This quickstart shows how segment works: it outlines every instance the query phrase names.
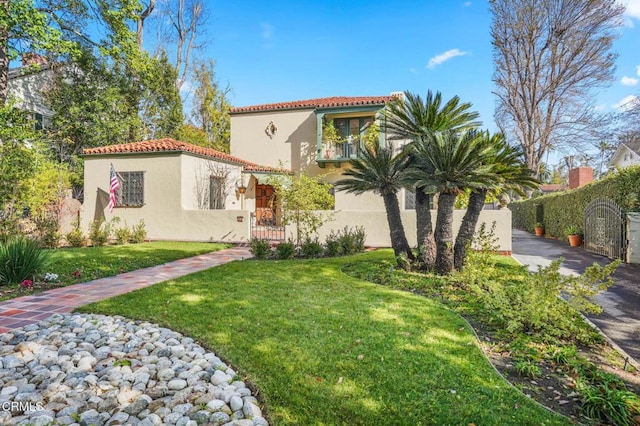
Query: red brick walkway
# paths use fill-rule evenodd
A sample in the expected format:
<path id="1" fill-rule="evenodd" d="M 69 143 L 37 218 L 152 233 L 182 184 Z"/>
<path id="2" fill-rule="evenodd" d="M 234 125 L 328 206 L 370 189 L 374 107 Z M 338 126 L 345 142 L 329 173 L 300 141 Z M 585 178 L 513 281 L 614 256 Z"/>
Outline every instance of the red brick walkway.
<path id="1" fill-rule="evenodd" d="M 179 260 L 156 266 L 120 274 L 115 276 L 109 277 L 65 287 L 53 289 L 37 294 L 24 296 L 6 301 L 0 303 L 0 333 L 5 333 L 17 328 L 36 323 L 56 313 L 70 313 L 74 308 L 87 304 L 149 286 L 236 260 L 246 259 L 252 257 L 248 247 L 234 247 L 219 251 Z"/>

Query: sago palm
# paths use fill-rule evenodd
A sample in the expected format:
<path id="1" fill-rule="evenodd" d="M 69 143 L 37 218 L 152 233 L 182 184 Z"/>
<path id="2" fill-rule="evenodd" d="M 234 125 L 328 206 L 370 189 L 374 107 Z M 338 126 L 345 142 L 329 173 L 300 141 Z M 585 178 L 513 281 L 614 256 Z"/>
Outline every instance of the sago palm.
<path id="1" fill-rule="evenodd" d="M 339 180 L 335 184 L 336 188 L 350 193 L 359 194 L 367 192 L 373 192 L 381 195 L 384 202 L 392 246 L 400 267 L 405 267 L 400 257 L 405 256 L 408 260 L 413 260 L 413 254 L 407 240 L 402 222 L 397 194 L 401 187 L 401 176 L 406 166 L 407 157 L 403 155 L 396 155 L 392 146 L 383 147 L 376 145 L 361 149 L 358 158 L 351 160 L 351 167 L 342 174 L 347 178 Z"/>
<path id="2" fill-rule="evenodd" d="M 396 139 L 407 140 L 411 142 L 406 148 L 406 152 L 410 159 L 410 163 L 414 164 L 414 172 L 409 179 L 404 179 L 404 184 L 408 187 L 414 187 L 416 192 L 416 226 L 418 247 L 423 265 L 428 269 L 433 267 L 436 253 L 430 208 L 430 200 L 432 193 L 427 191 L 425 187 L 416 185 L 416 181 L 432 172 L 427 167 L 415 154 L 414 145 L 423 145 L 429 142 L 431 133 L 438 131 L 459 131 L 476 127 L 481 124 L 476 121 L 479 113 L 471 111 L 471 103 L 461 103 L 460 98 L 456 96 L 444 103 L 440 92 L 433 93 L 428 91 L 425 100 L 420 96 L 406 91 L 404 95 L 404 99 L 400 98 L 393 102 L 389 103 L 383 113 L 382 129 L 388 134 L 390 139 Z M 421 174 L 417 172 L 421 167 L 415 165 L 422 165 Z"/>
<path id="3" fill-rule="evenodd" d="M 419 161 L 411 166 L 406 173 L 408 177 L 415 180 L 417 185 L 432 193 L 439 192 L 436 226 L 434 236 L 436 247 L 435 269 L 437 273 L 444 274 L 452 272 L 454 268 L 453 214 L 455 201 L 458 195 L 467 188 L 475 189 L 486 186 L 490 178 L 491 167 L 487 163 L 487 158 L 492 150 L 477 131 L 468 130 L 463 132 L 447 131 L 430 133 L 423 143 L 415 145 L 414 154 Z"/>
<path id="4" fill-rule="evenodd" d="M 523 162 L 523 154 L 520 148 L 508 145 L 502 133 L 492 135 L 488 132 L 482 132 L 477 135 L 482 143 L 490 149 L 484 160 L 489 168 L 484 185 L 478 186 L 471 191 L 467 208 L 457 235 L 454 247 L 454 268 L 461 271 L 466 261 L 467 249 L 471 242 L 481 212 L 489 192 L 501 192 L 512 190 L 522 194 L 524 188 L 535 188 L 538 183 L 531 175 L 530 171 Z"/>

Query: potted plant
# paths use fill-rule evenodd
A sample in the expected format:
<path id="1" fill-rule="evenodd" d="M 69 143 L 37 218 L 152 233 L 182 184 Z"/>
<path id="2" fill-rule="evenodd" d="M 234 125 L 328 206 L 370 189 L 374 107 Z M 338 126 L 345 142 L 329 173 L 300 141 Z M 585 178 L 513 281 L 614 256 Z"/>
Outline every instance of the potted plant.
<path id="1" fill-rule="evenodd" d="M 582 243 L 582 231 L 579 226 L 570 225 L 565 228 L 565 234 L 567 235 L 571 247 L 579 247 Z"/>
<path id="2" fill-rule="evenodd" d="M 543 236 L 544 234 L 544 224 L 540 222 L 537 222 L 534 226 L 536 236 Z"/>
<path id="3" fill-rule="evenodd" d="M 335 147 L 339 144 L 344 142 L 344 138 L 340 134 L 334 125 L 333 120 L 331 120 L 326 122 L 323 126 L 323 131 L 322 136 L 323 140 L 324 158 L 329 159 L 333 158 L 335 154 Z"/>

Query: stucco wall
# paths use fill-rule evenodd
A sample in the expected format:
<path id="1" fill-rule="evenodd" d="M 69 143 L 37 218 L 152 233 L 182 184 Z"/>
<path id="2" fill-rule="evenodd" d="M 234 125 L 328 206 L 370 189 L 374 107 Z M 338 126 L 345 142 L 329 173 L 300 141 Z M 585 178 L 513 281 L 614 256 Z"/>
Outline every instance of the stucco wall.
<path id="1" fill-rule="evenodd" d="M 46 69 L 39 72 L 31 72 L 26 74 L 13 77 L 8 80 L 8 92 L 10 97 L 16 99 L 19 107 L 26 110 L 43 115 L 44 124 L 46 125 L 53 113 L 46 105 L 43 94 L 53 80 L 53 71 Z"/>
<path id="2" fill-rule="evenodd" d="M 149 239 L 157 239 L 193 241 L 247 241 L 249 233 L 249 212 L 239 210 L 239 199 L 231 206 L 237 206 L 236 210 L 208 210 L 182 209 L 182 203 L 193 206 L 193 168 L 184 171 L 184 175 L 190 176 L 183 185 L 183 167 L 198 165 L 200 161 L 194 161 L 192 156 L 166 153 L 162 155 L 134 155 L 90 156 L 85 158 L 85 198 L 81 215 L 81 226 L 86 233 L 92 221 L 102 218 L 109 222 L 115 217 L 120 218 L 120 226 L 125 225 L 130 226 L 138 224 L 143 219 Z M 109 171 L 111 163 L 117 172 L 134 171 L 144 171 L 144 205 L 140 207 L 116 207 L 111 214 L 107 208 L 109 189 Z M 235 190 L 231 195 L 235 200 Z"/>
<path id="3" fill-rule="evenodd" d="M 200 157 L 189 155 L 181 155 L 181 171 L 182 175 L 181 188 L 181 204 L 183 209 L 190 210 L 200 210 L 202 205 L 208 208 L 208 197 L 210 181 L 210 176 L 226 176 L 226 194 L 225 209 L 230 210 L 237 210 L 241 209 L 240 197 L 236 192 L 236 183 L 240 181 L 242 168 L 238 165 L 230 164 L 208 160 Z"/>
<path id="4" fill-rule="evenodd" d="M 365 227 L 366 237 L 366 245 L 374 247 L 390 247 L 389 231 L 385 211 L 344 211 L 334 212 L 333 220 L 324 224 L 319 231 L 320 241 L 323 242 L 332 230 L 340 230 L 347 226 L 353 228 L 359 226 Z M 498 240 L 499 252 L 512 252 L 511 235 L 511 211 L 507 209 L 500 210 L 483 210 L 478 221 L 478 227 L 485 222 L 488 231 L 494 221 L 496 223 L 495 236 Z M 416 224 L 415 211 L 402 211 L 401 215 L 406 235 L 410 245 L 416 247 Z M 456 234 L 465 212 L 464 210 L 454 210 L 454 234 Z M 287 235 L 295 235 L 295 226 L 287 226 Z M 436 210 L 431 210 L 432 220 L 435 227 Z"/>

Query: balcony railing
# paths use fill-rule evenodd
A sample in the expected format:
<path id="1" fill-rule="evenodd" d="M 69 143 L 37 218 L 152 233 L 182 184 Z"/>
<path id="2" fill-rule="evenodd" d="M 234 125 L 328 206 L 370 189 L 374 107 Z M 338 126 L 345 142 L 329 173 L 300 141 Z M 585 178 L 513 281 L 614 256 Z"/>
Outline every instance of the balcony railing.
<path id="1" fill-rule="evenodd" d="M 358 157 L 360 148 L 360 141 L 359 138 L 335 144 L 323 144 L 317 158 L 317 162 L 345 162 Z"/>

